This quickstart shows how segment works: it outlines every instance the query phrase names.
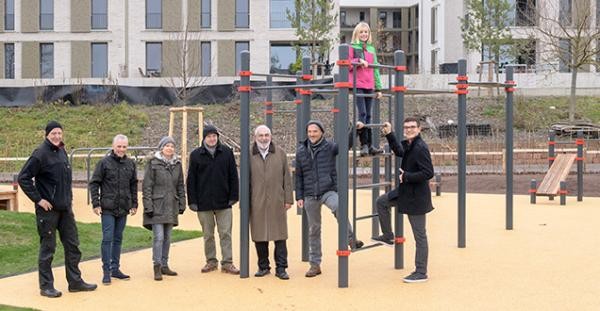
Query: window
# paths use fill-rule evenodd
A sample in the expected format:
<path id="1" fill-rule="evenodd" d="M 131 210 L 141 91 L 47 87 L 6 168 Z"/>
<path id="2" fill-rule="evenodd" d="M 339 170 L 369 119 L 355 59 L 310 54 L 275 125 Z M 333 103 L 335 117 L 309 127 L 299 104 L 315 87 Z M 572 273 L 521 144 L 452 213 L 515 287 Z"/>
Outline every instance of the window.
<path id="1" fill-rule="evenodd" d="M 387 28 L 387 12 L 379 12 L 379 22 L 382 28 Z"/>
<path id="2" fill-rule="evenodd" d="M 436 43 L 437 41 L 437 17 L 438 7 L 436 6 L 431 8 L 431 43 Z"/>
<path id="3" fill-rule="evenodd" d="M 359 14 L 359 21 L 365 21 L 365 13 L 364 11 L 360 11 Z"/>
<path id="4" fill-rule="evenodd" d="M 211 76 L 211 43 L 209 42 L 201 42 L 201 76 Z"/>
<path id="5" fill-rule="evenodd" d="M 201 28 L 211 28 L 211 0 L 202 0 L 201 3 Z"/>
<path id="6" fill-rule="evenodd" d="M 238 28 L 249 28 L 249 0 L 236 0 L 235 17 L 235 27 Z"/>
<path id="7" fill-rule="evenodd" d="M 516 11 L 515 17 L 516 15 L 515 26 L 533 26 L 537 24 L 535 16 L 536 12 L 535 13 L 536 7 L 536 0 L 516 0 L 516 2 L 514 5 Z M 513 3 L 515 0 L 511 0 Z"/>
<path id="8" fill-rule="evenodd" d="M 559 5 L 559 21 L 560 21 L 562 25 L 571 25 L 572 23 L 572 0 L 559 0 L 560 4 Z"/>
<path id="9" fill-rule="evenodd" d="M 436 50 L 431 50 L 431 74 L 433 74 L 437 73 L 437 57 L 438 51 Z"/>
<path id="10" fill-rule="evenodd" d="M 346 23 L 346 11 L 340 11 L 340 25 L 341 27 L 345 27 L 347 26 Z"/>
<path id="11" fill-rule="evenodd" d="M 412 52 L 413 44 L 413 33 L 414 32 L 410 31 L 408 33 L 408 53 L 410 53 Z"/>
<path id="12" fill-rule="evenodd" d="M 301 46 L 301 55 L 298 55 L 297 49 L 293 46 L 289 44 L 285 43 L 272 43 L 270 49 L 270 73 L 295 74 L 295 73 L 292 67 L 298 58 L 309 55 L 309 46 Z"/>
<path id="13" fill-rule="evenodd" d="M 236 75 L 241 69 L 241 52 L 245 50 L 249 50 L 249 43 L 248 41 L 244 41 L 242 42 L 235 42 L 235 53 L 236 57 L 235 64 L 235 69 Z"/>
<path id="14" fill-rule="evenodd" d="M 393 27 L 396 28 L 401 28 L 401 13 L 400 11 L 396 11 L 392 13 L 393 19 Z"/>
<path id="15" fill-rule="evenodd" d="M 4 30 L 14 30 L 14 11 L 15 9 L 14 4 L 14 0 L 6 0 L 5 3 L 5 11 L 4 22 L 5 20 Z"/>
<path id="16" fill-rule="evenodd" d="M 158 42 L 147 42 L 146 45 L 146 76 L 160 76 L 161 69 L 162 65 L 162 43 Z"/>
<path id="17" fill-rule="evenodd" d="M 91 29 L 107 29 L 107 22 L 108 24 L 107 15 L 107 0 L 92 0 L 91 7 L 92 7 L 91 20 Z"/>
<path id="18" fill-rule="evenodd" d="M 40 78 L 54 78 L 54 65 L 53 58 L 54 60 L 53 43 L 41 43 L 40 46 Z"/>
<path id="19" fill-rule="evenodd" d="M 40 18 L 39 22 L 40 24 L 39 26 L 40 30 L 53 30 L 53 0 L 40 0 Z"/>
<path id="20" fill-rule="evenodd" d="M 14 44 L 12 43 L 5 43 L 4 46 L 4 66 L 5 64 L 4 73 L 4 78 L 7 79 L 13 79 L 15 78 L 14 59 Z"/>
<path id="21" fill-rule="evenodd" d="M 571 43 L 569 39 L 560 39 L 559 44 L 559 71 L 562 72 L 570 72 L 571 54 Z"/>
<path id="22" fill-rule="evenodd" d="M 92 77 L 97 78 L 104 78 L 108 76 L 108 47 L 107 43 L 92 43 L 91 53 Z"/>
<path id="23" fill-rule="evenodd" d="M 289 11 L 291 15 L 295 15 L 295 0 L 270 0 L 270 28 L 291 28 L 291 22 L 288 20 L 286 11 Z"/>
<path id="24" fill-rule="evenodd" d="M 162 29 L 162 0 L 146 0 L 146 29 Z"/>

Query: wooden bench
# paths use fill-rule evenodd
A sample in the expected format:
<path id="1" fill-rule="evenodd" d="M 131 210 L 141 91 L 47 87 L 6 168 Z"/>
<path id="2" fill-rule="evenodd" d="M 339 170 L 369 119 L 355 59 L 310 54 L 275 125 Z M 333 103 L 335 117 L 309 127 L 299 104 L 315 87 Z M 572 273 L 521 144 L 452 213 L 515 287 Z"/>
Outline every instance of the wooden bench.
<path id="1" fill-rule="evenodd" d="M 16 190 L 0 190 L 0 209 L 4 210 L 13 211 L 18 211 L 18 191 Z"/>
<path id="2" fill-rule="evenodd" d="M 552 164 L 542 181 L 536 190 L 533 184 L 530 191 L 531 195 L 531 203 L 535 203 L 535 196 L 547 196 L 552 199 L 556 196 L 561 195 L 561 205 L 566 195 L 566 191 L 561 191 L 560 186 L 561 181 L 565 181 L 576 158 L 576 154 L 558 154 Z M 535 180 L 531 182 L 535 184 Z"/>

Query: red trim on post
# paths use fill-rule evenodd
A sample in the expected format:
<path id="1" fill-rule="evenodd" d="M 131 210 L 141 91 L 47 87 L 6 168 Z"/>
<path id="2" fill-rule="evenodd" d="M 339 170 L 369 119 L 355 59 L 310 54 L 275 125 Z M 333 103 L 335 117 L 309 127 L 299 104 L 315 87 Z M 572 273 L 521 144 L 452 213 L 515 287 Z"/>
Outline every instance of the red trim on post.
<path id="1" fill-rule="evenodd" d="M 466 76 L 459 76 L 461 75 L 457 76 L 456 80 L 459 81 L 468 81 L 468 76 L 464 75 Z"/>
<path id="2" fill-rule="evenodd" d="M 273 115 L 274 113 L 274 111 L 272 110 L 265 110 L 265 114 L 269 115 Z"/>
<path id="3" fill-rule="evenodd" d="M 238 88 L 238 92 L 250 92 L 251 90 L 251 86 L 239 86 Z"/>
<path id="4" fill-rule="evenodd" d="M 568 194 L 568 190 L 559 190 L 558 194 L 561 195 L 566 195 Z"/>
<path id="5" fill-rule="evenodd" d="M 537 189 L 529 189 L 528 192 L 531 193 L 537 193 Z"/>
<path id="6" fill-rule="evenodd" d="M 406 66 L 395 66 L 395 68 L 393 68 L 397 71 L 404 72 L 408 69 L 407 68 Z"/>
<path id="7" fill-rule="evenodd" d="M 336 108 L 332 108 L 331 111 L 333 113 L 339 113 L 340 111 L 340 109 Z"/>
<path id="8" fill-rule="evenodd" d="M 584 157 L 576 157 L 575 160 L 578 161 L 584 161 Z"/>
<path id="9" fill-rule="evenodd" d="M 294 103 L 297 105 L 301 105 L 302 104 L 302 100 L 298 99 L 294 100 Z"/>
<path id="10" fill-rule="evenodd" d="M 302 80 L 307 81 L 313 80 L 312 79 L 312 75 L 306 74 L 307 75 L 302 75 Z"/>
<path id="11" fill-rule="evenodd" d="M 395 244 L 402 244 L 407 240 L 403 237 L 401 236 L 399 237 L 395 237 L 394 240 Z"/>
<path id="12" fill-rule="evenodd" d="M 336 253 L 337 256 L 344 257 L 348 257 L 351 253 L 351 251 L 349 250 L 337 250 Z"/>
<path id="13" fill-rule="evenodd" d="M 548 141 L 548 145 L 554 145 L 557 143 L 554 141 Z"/>
<path id="14" fill-rule="evenodd" d="M 337 88 L 352 88 L 352 82 L 336 82 L 335 84 L 334 82 L 334 87 Z"/>
<path id="15" fill-rule="evenodd" d="M 253 74 L 252 73 L 251 71 L 240 71 L 239 74 L 240 76 L 245 77 L 245 76 L 249 77 Z"/>
<path id="16" fill-rule="evenodd" d="M 585 142 L 583 138 L 577 138 L 576 141 L 576 145 L 584 145 Z"/>
<path id="17" fill-rule="evenodd" d="M 402 93 L 406 92 L 407 88 L 406 86 L 393 86 L 392 89 L 393 92 L 402 92 Z"/>
<path id="18" fill-rule="evenodd" d="M 339 66 L 351 66 L 351 61 L 348 59 L 344 60 L 339 60 L 335 63 Z"/>
<path id="19" fill-rule="evenodd" d="M 299 90 L 300 95 L 311 95 L 314 93 L 310 90 L 300 89 Z"/>

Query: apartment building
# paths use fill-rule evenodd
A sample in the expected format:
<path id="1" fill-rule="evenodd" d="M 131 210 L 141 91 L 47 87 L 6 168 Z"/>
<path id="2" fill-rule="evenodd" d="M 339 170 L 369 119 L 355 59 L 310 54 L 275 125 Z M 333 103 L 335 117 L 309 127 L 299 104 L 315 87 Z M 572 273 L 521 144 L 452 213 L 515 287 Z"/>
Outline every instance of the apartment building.
<path id="1" fill-rule="evenodd" d="M 379 51 L 378 57 L 380 62 L 388 64 L 393 63 L 393 51 L 402 49 L 405 53 L 408 73 L 419 73 L 419 60 L 420 50 L 419 45 L 420 31 L 420 22 L 419 17 L 421 13 L 419 5 L 420 1 L 414 0 L 387 0 L 371 1 L 367 2 L 363 1 L 340 0 L 340 41 L 343 43 L 351 43 L 353 29 L 359 22 L 363 21 L 369 24 L 372 30 L 372 36 Z"/>
<path id="2" fill-rule="evenodd" d="M 251 54 L 251 70 L 258 72 L 285 72 L 297 57 L 292 45 L 296 38 L 286 14 L 295 11 L 294 0 L 19 0 L 0 0 L 0 75 L 5 86 L 20 86 L 85 83 L 151 86 L 166 85 L 169 78 L 180 76 L 184 69 L 193 76 L 203 77 L 203 84 L 218 84 L 231 83 L 239 70 L 240 65 L 239 52 L 248 49 Z M 338 33 L 340 28 L 334 28 L 333 32 Z"/>

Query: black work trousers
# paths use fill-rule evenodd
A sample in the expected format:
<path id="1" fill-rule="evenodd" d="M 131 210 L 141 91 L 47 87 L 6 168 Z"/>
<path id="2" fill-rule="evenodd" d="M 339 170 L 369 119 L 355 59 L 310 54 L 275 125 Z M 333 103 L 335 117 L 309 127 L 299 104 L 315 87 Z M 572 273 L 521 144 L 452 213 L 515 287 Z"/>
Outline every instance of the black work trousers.
<path id="1" fill-rule="evenodd" d="M 274 242 L 275 246 L 274 255 L 276 266 L 276 271 L 279 272 L 285 271 L 288 266 L 287 257 L 287 251 L 286 240 L 278 240 Z M 258 266 L 260 270 L 270 269 L 269 254 L 269 244 L 268 240 L 263 242 L 255 242 L 256 249 L 258 257 Z"/>
<path id="2" fill-rule="evenodd" d="M 65 210 L 61 211 L 53 209 L 49 211 L 44 211 L 41 207 L 36 207 L 36 217 L 38 233 L 40 237 L 40 245 L 38 263 L 40 289 L 47 289 L 54 288 L 54 279 L 52 271 L 52 262 L 56 247 L 56 231 L 58 231 L 64 250 L 66 278 L 70 286 L 76 286 L 82 283 L 81 272 L 78 267 L 81 257 L 81 253 L 79 249 L 79 244 L 77 228 L 72 210 Z"/>

